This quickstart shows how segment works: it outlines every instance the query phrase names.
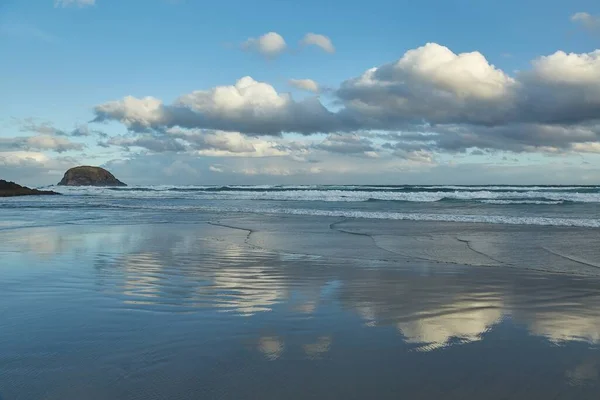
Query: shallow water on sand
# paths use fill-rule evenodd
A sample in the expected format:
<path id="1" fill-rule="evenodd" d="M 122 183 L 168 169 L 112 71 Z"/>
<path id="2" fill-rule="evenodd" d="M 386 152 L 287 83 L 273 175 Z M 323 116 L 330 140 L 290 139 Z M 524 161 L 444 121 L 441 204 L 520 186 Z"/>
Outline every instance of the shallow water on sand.
<path id="1" fill-rule="evenodd" d="M 137 225 L 84 224 L 0 230 L 0 399 L 281 399 L 328 398 L 491 399 L 597 399 L 600 387 L 600 282 L 596 231 L 577 228 L 505 227 L 439 223 L 385 222 L 331 218 L 232 215 L 228 218 L 209 215 L 192 223 L 149 223 Z"/>

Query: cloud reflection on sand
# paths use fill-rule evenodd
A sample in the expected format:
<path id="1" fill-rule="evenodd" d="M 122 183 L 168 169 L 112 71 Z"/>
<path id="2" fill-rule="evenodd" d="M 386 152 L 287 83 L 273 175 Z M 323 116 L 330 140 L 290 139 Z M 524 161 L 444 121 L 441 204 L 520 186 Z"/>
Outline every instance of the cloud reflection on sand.
<path id="1" fill-rule="evenodd" d="M 127 308 L 172 312 L 223 312 L 227 315 L 250 317 L 272 312 L 281 321 L 301 317 L 315 317 L 323 308 L 330 314 L 338 306 L 370 327 L 390 326 L 395 328 L 406 343 L 421 345 L 420 349 L 429 351 L 453 345 L 484 340 L 484 335 L 508 318 L 526 327 L 532 335 L 543 337 L 554 343 L 578 341 L 600 344 L 600 290 L 594 278 L 583 279 L 564 275 L 541 274 L 497 268 L 469 268 L 420 262 L 419 264 L 342 259 L 332 256 L 293 255 L 254 248 L 244 244 L 245 231 L 205 225 L 96 226 L 93 233 L 81 227 L 32 228 L 17 236 L 4 232 L 0 251 L 11 252 L 11 257 L 26 257 L 30 254 L 61 255 L 60 265 L 70 265 L 81 274 L 86 273 L 90 261 L 94 264 L 95 283 L 106 296 L 117 296 Z M 314 342 L 302 345 L 308 358 L 316 358 L 330 347 L 333 335 L 323 331 Z M 267 350 L 283 348 L 284 337 L 269 339 L 260 347 Z M 287 231 L 294 231 L 286 220 L 286 227 L 281 227 L 279 240 L 283 241 Z M 269 354 L 280 356 L 283 350 L 268 350 Z M 90 282 L 76 281 L 76 285 L 83 286 Z M 344 235 L 332 230 L 331 235 Z"/>
<path id="2" fill-rule="evenodd" d="M 284 349 L 284 344 L 281 338 L 273 336 L 260 337 L 258 346 L 259 350 L 264 354 L 266 358 L 272 361 L 279 359 L 283 353 Z"/>
<path id="3" fill-rule="evenodd" d="M 493 305 L 488 303 L 481 303 L 469 301 L 458 301 L 435 311 L 440 315 L 417 317 L 414 321 L 398 322 L 396 326 L 406 339 L 408 343 L 424 344 L 421 350 L 428 351 L 443 347 L 449 344 L 452 338 L 464 343 L 482 340 L 482 334 L 491 329 L 502 317 L 502 304 Z"/>

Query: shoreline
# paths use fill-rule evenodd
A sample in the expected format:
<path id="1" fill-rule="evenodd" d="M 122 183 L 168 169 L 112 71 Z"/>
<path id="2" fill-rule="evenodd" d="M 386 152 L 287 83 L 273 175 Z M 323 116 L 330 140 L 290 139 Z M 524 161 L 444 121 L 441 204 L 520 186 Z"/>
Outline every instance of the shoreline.
<path id="1" fill-rule="evenodd" d="M 6 321 L 0 340 L 6 345 L 0 352 L 0 395 L 9 398 L 39 398 L 51 392 L 50 398 L 81 398 L 76 393 L 93 393 L 102 398 L 137 399 L 140 393 L 152 393 L 161 398 L 185 399 L 192 393 L 201 398 L 306 398 L 359 397 L 396 398 L 399 392 L 411 397 L 438 398 L 441 393 L 461 399 L 548 398 L 596 398 L 600 384 L 600 275 L 577 275 L 498 266 L 474 266 L 438 260 L 488 262 L 453 238 L 472 238 L 474 248 L 503 261 L 525 266 L 554 259 L 537 248 L 566 246 L 574 251 L 595 244 L 597 231 L 583 228 L 511 227 L 401 221 L 377 222 L 351 219 L 204 214 L 195 221 L 106 224 L 83 223 L 0 231 L 0 256 L 4 262 L 0 288 L 0 310 Z M 35 379 L 22 371 L 34 371 Z"/>

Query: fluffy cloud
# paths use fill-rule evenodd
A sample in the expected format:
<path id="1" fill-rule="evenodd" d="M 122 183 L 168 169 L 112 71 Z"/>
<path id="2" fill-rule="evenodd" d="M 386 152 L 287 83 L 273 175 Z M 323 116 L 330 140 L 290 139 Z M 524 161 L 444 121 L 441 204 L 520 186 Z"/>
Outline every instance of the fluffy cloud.
<path id="1" fill-rule="evenodd" d="M 429 44 L 418 49 L 409 51 L 397 62 L 368 70 L 361 76 L 344 82 L 337 93 L 347 107 L 340 112 L 362 129 L 401 130 L 408 134 L 399 141 L 402 146 L 413 150 L 430 149 L 461 151 L 473 147 L 521 152 L 545 149 L 574 149 L 577 142 L 599 142 L 600 88 L 600 51 L 578 54 L 560 52 L 533 60 L 531 69 L 511 77 L 493 66 L 479 53 L 455 54 L 446 48 L 435 44 Z"/>
<path id="2" fill-rule="evenodd" d="M 332 42 L 329 37 L 319 34 L 311 33 L 307 33 L 304 37 L 301 42 L 304 46 L 316 46 L 320 48 L 324 51 L 328 53 L 335 53 L 335 48 Z"/>
<path id="3" fill-rule="evenodd" d="M 307 91 L 315 93 L 318 93 L 320 90 L 318 83 L 313 80 L 309 79 L 291 79 L 288 81 L 290 85 L 298 89 Z"/>
<path id="4" fill-rule="evenodd" d="M 571 21 L 580 25 L 588 30 L 600 30 L 600 16 L 595 16 L 590 14 L 586 12 L 579 12 L 571 16 Z"/>
<path id="5" fill-rule="evenodd" d="M 110 120 L 117 120 L 134 130 L 142 130 L 147 129 L 156 124 L 159 124 L 167 119 L 164 112 L 164 107 L 162 101 L 153 97 L 146 97 L 139 99 L 132 96 L 126 96 L 124 99 L 110 102 L 99 105 L 95 107 L 96 118 L 95 122 Z"/>
<path id="6" fill-rule="evenodd" d="M 308 134 L 321 131 L 326 132 L 334 129 L 335 119 L 334 114 L 328 111 L 315 97 L 296 102 L 289 94 L 278 93 L 272 85 L 256 81 L 250 77 L 244 77 L 231 86 L 221 86 L 208 90 L 199 90 L 179 97 L 172 105 L 166 106 L 158 99 L 151 97 L 140 99 L 129 96 L 121 100 L 106 103 L 95 107 L 96 122 L 118 120 L 134 131 L 140 131 L 170 127 L 199 128 L 241 132 L 247 134 L 270 135 L 279 135 L 283 132 L 296 132 Z"/>
<path id="7" fill-rule="evenodd" d="M 258 52 L 261 55 L 269 57 L 277 56 L 285 50 L 287 46 L 283 37 L 275 32 L 269 32 L 257 38 L 249 38 L 242 44 L 242 48 L 246 50 Z"/>
<path id="8" fill-rule="evenodd" d="M 91 6 L 95 5 L 95 0 L 55 0 L 54 3 L 54 7 L 58 8 L 59 7 L 68 7 L 73 6 L 82 7 Z"/>
<path id="9" fill-rule="evenodd" d="M 426 121 L 430 123 L 464 123 L 487 124 L 503 117 L 511 103 L 513 89 L 516 85 L 515 80 L 491 65 L 479 52 L 455 54 L 447 48 L 434 43 L 430 43 L 420 48 L 408 51 L 399 61 L 376 68 L 372 68 L 360 76 L 343 82 L 337 94 L 346 105 L 346 112 L 362 124 L 377 129 L 391 129 L 419 121 Z"/>
<path id="10" fill-rule="evenodd" d="M 346 112 L 365 127 L 380 129 L 402 128 L 407 124 L 426 122 L 430 124 L 452 124 L 494 126 L 507 126 L 520 123 L 549 124 L 571 124 L 597 120 L 600 110 L 600 82 L 598 78 L 600 63 L 600 51 L 583 54 L 568 54 L 561 52 L 534 60 L 530 70 L 521 72 L 513 78 L 493 66 L 479 52 L 455 54 L 445 47 L 435 44 L 429 44 L 418 49 L 409 51 L 397 62 L 368 70 L 361 76 L 344 82 L 337 93 L 346 106 Z"/>
<path id="11" fill-rule="evenodd" d="M 315 96 L 297 102 L 290 94 L 278 92 L 272 85 L 245 77 L 230 86 L 220 86 L 183 95 L 169 105 L 154 97 L 138 98 L 130 97 L 96 106 L 96 122 L 117 120 L 136 132 L 162 132 L 175 127 L 191 130 L 208 130 L 236 132 L 246 135 L 265 135 L 278 136 L 288 132 L 305 134 L 326 133 L 344 134 L 352 141 L 355 133 L 363 137 L 377 131 L 383 141 L 382 148 L 401 157 L 429 158 L 432 152 L 463 152 L 470 149 L 496 150 L 519 152 L 566 152 L 595 147 L 600 141 L 600 50 L 581 54 L 559 52 L 533 60 L 529 69 L 510 75 L 495 67 L 479 52 L 457 54 L 440 44 L 431 43 L 408 51 L 397 61 L 367 70 L 362 75 L 344 81 L 334 94 L 337 111 L 328 110 Z M 310 80 L 291 80 L 290 84 L 306 90 L 318 90 L 318 84 Z M 329 144 L 331 149 L 337 149 L 341 142 L 338 136 L 330 136 L 337 141 Z M 381 149 L 367 150 L 379 154 Z"/>
<path id="12" fill-rule="evenodd" d="M 599 84 L 600 76 L 600 49 L 586 54 L 567 53 L 559 51 L 549 56 L 541 57 L 533 62 L 533 78 L 550 85 L 577 85 L 581 86 L 596 85 L 596 89 Z"/>

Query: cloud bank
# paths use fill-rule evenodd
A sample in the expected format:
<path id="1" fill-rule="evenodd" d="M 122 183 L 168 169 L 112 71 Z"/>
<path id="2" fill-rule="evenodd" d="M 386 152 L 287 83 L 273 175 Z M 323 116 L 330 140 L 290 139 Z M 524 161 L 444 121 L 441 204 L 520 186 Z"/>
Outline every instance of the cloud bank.
<path id="1" fill-rule="evenodd" d="M 316 96 L 296 101 L 290 94 L 278 92 L 272 85 L 244 76 L 233 85 L 195 91 L 181 96 L 173 103 L 167 105 L 155 97 L 137 98 L 131 96 L 99 105 L 95 109 L 95 122 L 118 121 L 134 132 L 163 131 L 170 128 L 207 129 L 236 132 L 247 135 L 280 136 L 285 133 L 354 135 L 365 132 L 387 142 L 387 148 L 402 151 L 434 151 L 463 152 L 473 147 L 484 151 L 549 152 L 585 150 L 594 152 L 600 139 L 600 50 L 582 54 L 559 52 L 532 60 L 529 69 L 511 75 L 494 66 L 480 52 L 456 53 L 437 43 L 431 43 L 408 51 L 397 61 L 367 70 L 361 75 L 343 81 L 333 95 L 341 107 L 335 111 L 328 109 Z M 313 92 L 319 91 L 316 82 L 305 79 L 288 81 L 294 87 Z"/>

